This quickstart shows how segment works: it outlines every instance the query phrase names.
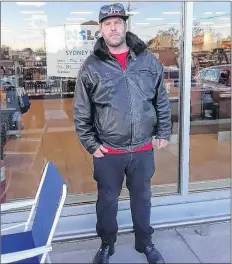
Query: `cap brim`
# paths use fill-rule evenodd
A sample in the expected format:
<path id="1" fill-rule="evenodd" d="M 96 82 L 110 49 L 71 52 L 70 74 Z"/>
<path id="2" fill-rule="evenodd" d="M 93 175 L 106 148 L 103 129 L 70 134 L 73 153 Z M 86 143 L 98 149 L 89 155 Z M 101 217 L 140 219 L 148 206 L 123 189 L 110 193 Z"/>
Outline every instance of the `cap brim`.
<path id="1" fill-rule="evenodd" d="M 113 15 L 109 15 L 105 17 L 103 17 L 100 21 L 99 19 L 99 23 L 104 21 L 105 19 L 113 17 L 118 17 L 122 18 L 126 21 L 129 17 L 128 15 L 124 15 L 117 14 Z"/>

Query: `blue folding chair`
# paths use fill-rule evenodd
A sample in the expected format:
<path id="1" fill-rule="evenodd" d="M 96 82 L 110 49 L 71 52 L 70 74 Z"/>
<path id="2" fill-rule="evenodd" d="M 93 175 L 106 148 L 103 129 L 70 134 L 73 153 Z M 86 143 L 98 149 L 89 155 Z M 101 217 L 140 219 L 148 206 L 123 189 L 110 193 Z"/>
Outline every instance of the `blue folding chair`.
<path id="1" fill-rule="evenodd" d="M 1 263 L 44 263 L 47 259 L 49 263 L 50 261 L 48 253 L 53 250 L 51 245 L 53 236 L 62 210 L 67 194 L 67 186 L 52 162 L 48 162 L 45 167 L 32 207 L 30 214 L 26 223 L 24 223 L 25 227 L 24 232 L 2 235 L 1 238 Z M 31 229 L 29 231 L 29 226 L 31 221 L 34 214 L 34 218 Z M 10 229 L 12 227 L 1 230 L 2 232 Z M 18 225 L 14 227 L 20 226 Z"/>

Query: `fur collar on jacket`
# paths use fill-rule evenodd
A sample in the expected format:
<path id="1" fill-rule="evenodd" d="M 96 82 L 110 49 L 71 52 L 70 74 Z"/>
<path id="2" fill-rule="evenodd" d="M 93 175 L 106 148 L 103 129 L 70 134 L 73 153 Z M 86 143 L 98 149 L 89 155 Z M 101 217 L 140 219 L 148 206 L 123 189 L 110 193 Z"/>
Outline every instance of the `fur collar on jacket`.
<path id="1" fill-rule="evenodd" d="M 137 55 L 143 52 L 147 47 L 145 43 L 141 40 L 134 34 L 130 32 L 127 32 L 126 35 L 126 42 L 128 47 Z M 102 37 L 98 39 L 94 47 L 94 54 L 99 57 L 99 58 L 104 60 L 105 59 L 109 58 L 110 56 L 108 48 L 105 43 L 103 37 Z"/>

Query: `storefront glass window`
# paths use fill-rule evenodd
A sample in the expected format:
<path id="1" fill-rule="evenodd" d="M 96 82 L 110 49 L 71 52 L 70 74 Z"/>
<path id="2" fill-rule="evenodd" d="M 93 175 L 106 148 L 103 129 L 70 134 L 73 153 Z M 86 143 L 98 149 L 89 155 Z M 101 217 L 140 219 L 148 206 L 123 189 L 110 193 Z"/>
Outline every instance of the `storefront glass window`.
<path id="1" fill-rule="evenodd" d="M 96 184 L 93 178 L 93 167 L 91 155 L 86 152 L 76 137 L 73 121 L 73 97 L 77 72 L 86 56 L 92 52 L 95 43 L 99 36 L 98 25 L 98 10 L 105 3 L 65 2 L 46 2 L 23 4 L 19 2 L 3 2 L 1 8 L 2 62 L 1 77 L 2 105 L 1 103 L 2 149 L 2 160 L 4 164 L 6 185 L 2 188 L 5 192 L 7 201 L 12 200 L 30 198 L 34 196 L 46 161 L 53 161 L 68 184 L 69 194 L 90 194 L 87 199 L 95 200 Z M 178 129 L 179 97 L 180 93 L 179 84 L 179 66 L 178 61 L 180 50 L 180 35 L 181 3 L 149 3 L 139 2 L 137 3 L 124 3 L 130 18 L 128 22 L 128 29 L 134 33 L 146 43 L 148 47 L 159 59 L 164 66 L 165 76 L 165 84 L 171 104 L 173 125 L 170 145 L 164 150 L 155 150 L 156 172 L 152 180 L 154 194 L 177 192 L 178 166 Z M 30 105 L 24 109 L 24 113 L 20 114 L 21 105 L 9 98 L 10 93 L 27 103 L 28 98 Z M 122 193 L 122 198 L 128 195 L 125 188 Z"/>
<path id="2" fill-rule="evenodd" d="M 191 118 L 190 141 L 190 190 L 196 190 L 229 187 L 231 156 L 230 142 L 231 136 L 231 23 L 230 2 L 204 3 L 194 3 L 194 10 L 192 56 L 192 74 L 195 84 L 191 91 Z"/>
<path id="3" fill-rule="evenodd" d="M 93 50 L 94 45 L 99 37 L 98 14 L 100 7 L 107 2 L 7 2 L 1 2 L 1 9 L 1 110 L 1 202 L 34 197 L 46 162 L 53 161 L 67 183 L 70 201 L 96 201 L 96 183 L 93 177 L 93 168 L 92 157 L 82 146 L 76 136 L 73 120 L 73 98 L 77 73 L 84 60 Z M 229 2 L 215 3 L 199 3 L 195 2 L 193 12 L 192 71 L 190 113 L 191 124 L 190 131 L 190 190 L 201 190 L 228 186 L 231 156 L 230 144 L 231 122 L 231 61 L 230 6 Z M 130 16 L 127 29 L 135 34 L 146 43 L 148 47 L 164 66 L 164 82 L 169 98 L 172 114 L 172 133 L 169 146 L 163 150 L 154 150 L 156 172 L 152 179 L 152 194 L 158 195 L 177 193 L 179 174 L 179 139 L 180 119 L 179 114 L 186 111 L 179 108 L 181 95 L 180 80 L 181 33 L 182 2 L 122 2 Z M 124 182 L 121 199 L 129 196 Z"/>

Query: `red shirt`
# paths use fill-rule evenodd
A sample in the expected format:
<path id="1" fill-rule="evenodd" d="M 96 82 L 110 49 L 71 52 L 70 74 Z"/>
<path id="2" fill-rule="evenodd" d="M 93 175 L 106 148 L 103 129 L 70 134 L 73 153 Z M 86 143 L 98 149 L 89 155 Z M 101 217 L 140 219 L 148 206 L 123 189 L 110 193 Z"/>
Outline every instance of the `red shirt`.
<path id="1" fill-rule="evenodd" d="M 117 54 L 112 54 L 112 56 L 114 56 L 118 61 L 123 69 L 124 71 L 126 68 L 126 61 L 128 53 L 128 51 L 123 53 Z"/>
<path id="2" fill-rule="evenodd" d="M 118 61 L 120 64 L 123 70 L 127 69 L 126 68 L 126 63 L 128 52 L 129 51 L 118 54 L 112 54 Z M 149 142 L 149 143 L 141 147 L 139 147 L 130 152 L 133 152 L 144 151 L 152 149 L 152 142 Z M 127 153 L 127 151 L 110 148 L 106 146 L 103 146 L 109 151 L 106 153 L 111 154 L 120 154 Z"/>

